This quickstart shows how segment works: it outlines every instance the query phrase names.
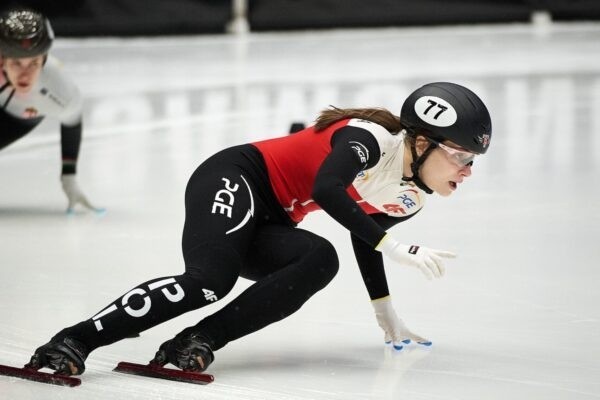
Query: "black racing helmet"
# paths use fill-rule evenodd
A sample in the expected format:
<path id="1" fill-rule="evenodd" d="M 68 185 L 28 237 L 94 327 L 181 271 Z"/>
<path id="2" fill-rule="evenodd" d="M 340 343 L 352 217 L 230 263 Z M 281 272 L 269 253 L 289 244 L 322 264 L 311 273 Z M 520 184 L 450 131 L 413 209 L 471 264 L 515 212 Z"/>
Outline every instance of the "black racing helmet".
<path id="1" fill-rule="evenodd" d="M 46 17 L 35 11 L 27 9 L 16 9 L 3 13 L 0 17 L 0 53 L 3 57 L 12 58 L 17 58 L 34 57 L 46 54 L 49 50 L 53 42 L 54 36 L 50 23 Z"/>
<path id="2" fill-rule="evenodd" d="M 400 117 L 402 125 L 410 132 L 418 131 L 438 141 L 449 140 L 469 151 L 478 154 L 484 154 L 489 146 L 492 130 L 490 115 L 485 105 L 479 97 L 470 90 L 457 84 L 446 82 L 437 82 L 424 85 L 410 94 L 403 104 Z"/>

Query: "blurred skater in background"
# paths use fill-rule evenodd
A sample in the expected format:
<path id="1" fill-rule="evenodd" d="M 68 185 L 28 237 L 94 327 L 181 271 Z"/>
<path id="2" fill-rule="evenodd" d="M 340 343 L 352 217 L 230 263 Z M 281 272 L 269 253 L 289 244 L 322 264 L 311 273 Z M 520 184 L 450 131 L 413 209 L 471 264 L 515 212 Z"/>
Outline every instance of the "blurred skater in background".
<path id="1" fill-rule="evenodd" d="M 230 342 L 257 331 L 296 312 L 310 297 L 328 285 L 338 271 L 338 254 L 329 241 L 297 226 L 309 212 L 322 209 L 349 231 L 359 268 L 374 309 L 375 317 L 384 334 L 384 340 L 399 350 L 412 341 L 425 346 L 432 345 L 429 340 L 412 332 L 394 311 L 387 283 L 382 254 L 399 264 L 417 268 L 429 279 L 444 276 L 444 260 L 455 254 L 420 246 L 403 244 L 387 232 L 391 227 L 416 215 L 424 205 L 426 194 L 451 195 L 470 174 L 475 157 L 487 151 L 491 137 L 491 121 L 487 108 L 477 95 L 465 87 L 453 83 L 439 82 L 423 85 L 404 101 L 399 117 L 382 108 L 344 109 L 333 108 L 322 111 L 315 125 L 283 137 L 232 147 L 219 152 L 202 163 L 189 179 L 185 197 L 186 216 L 182 242 L 185 270 L 183 274 L 158 278 L 138 285 L 108 305 L 91 318 L 63 330 L 36 351 L 28 365 L 35 368 L 48 367 L 67 375 L 84 373 L 86 359 L 91 351 L 143 331 L 184 313 L 218 301 L 230 292 L 240 276 L 255 282 L 225 306 L 161 345 L 152 362 L 158 365 L 172 364 L 187 371 L 204 371 L 213 361 L 215 352 Z M 406 231 L 404 240 L 410 241 L 410 233 Z"/>
<path id="2" fill-rule="evenodd" d="M 103 211 L 93 206 L 81 190 L 76 179 L 76 169 L 82 134 L 82 99 L 78 89 L 72 80 L 64 73 L 58 60 L 48 55 L 54 37 L 50 22 L 41 13 L 28 9 L 14 9 L 0 14 L 0 65 L 2 69 L 0 76 L 0 150 L 29 133 L 47 116 L 60 120 L 62 164 L 61 178 L 62 188 L 68 200 L 67 212 L 72 212 L 77 204 L 96 211 Z"/>

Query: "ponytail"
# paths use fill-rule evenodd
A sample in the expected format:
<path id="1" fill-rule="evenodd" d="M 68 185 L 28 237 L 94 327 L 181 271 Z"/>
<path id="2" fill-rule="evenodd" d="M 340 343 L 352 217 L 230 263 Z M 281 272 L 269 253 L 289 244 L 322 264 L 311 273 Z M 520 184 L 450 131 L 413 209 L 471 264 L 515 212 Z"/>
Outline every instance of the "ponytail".
<path id="1" fill-rule="evenodd" d="M 351 108 L 343 109 L 332 106 L 330 108 L 323 110 L 317 118 L 315 124 L 315 131 L 321 131 L 340 120 L 354 118 L 361 119 L 376 123 L 382 126 L 392 134 L 396 134 L 402 130 L 403 128 L 400 122 L 400 118 L 384 108 Z"/>

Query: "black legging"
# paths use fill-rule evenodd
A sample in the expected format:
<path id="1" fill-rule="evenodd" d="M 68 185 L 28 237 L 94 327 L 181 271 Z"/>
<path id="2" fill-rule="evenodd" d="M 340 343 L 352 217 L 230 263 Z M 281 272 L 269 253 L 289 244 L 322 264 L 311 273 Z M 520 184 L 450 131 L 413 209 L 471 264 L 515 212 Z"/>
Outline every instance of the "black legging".
<path id="1" fill-rule="evenodd" d="M 43 117 L 40 117 L 28 119 L 23 119 L 14 117 L 5 111 L 0 109 L 0 149 L 2 149 L 14 142 L 23 137 L 31 131 L 42 121 Z"/>
<path id="2" fill-rule="evenodd" d="M 294 313 L 314 294 L 326 286 L 338 272 L 337 252 L 327 240 L 310 232 L 294 227 L 275 200 L 266 176 L 265 167 L 258 151 L 249 144 L 225 150 L 208 159 L 194 172 L 187 186 L 185 199 L 186 215 L 182 244 L 186 271 L 181 275 L 160 278 L 141 284 L 111 304 L 93 318 L 61 331 L 56 337 L 69 336 L 80 339 L 93 350 L 154 326 L 184 313 L 204 306 L 222 298 L 230 292 L 239 276 L 256 281 L 250 287 L 219 311 L 201 321 L 195 326 L 216 350 L 231 341 L 253 332 Z"/>

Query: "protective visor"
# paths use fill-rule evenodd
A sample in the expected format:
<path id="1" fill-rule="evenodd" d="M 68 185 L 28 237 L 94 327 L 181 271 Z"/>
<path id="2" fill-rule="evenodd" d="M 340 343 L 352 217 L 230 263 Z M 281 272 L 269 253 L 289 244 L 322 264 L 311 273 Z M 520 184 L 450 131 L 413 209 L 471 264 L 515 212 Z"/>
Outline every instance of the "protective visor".
<path id="1" fill-rule="evenodd" d="M 472 165 L 474 159 L 477 154 L 467 151 L 454 148 L 446 145 L 440 142 L 430 138 L 426 139 L 444 151 L 450 161 L 461 167 Z"/>

